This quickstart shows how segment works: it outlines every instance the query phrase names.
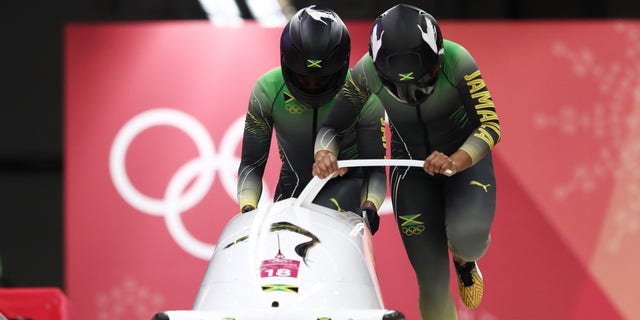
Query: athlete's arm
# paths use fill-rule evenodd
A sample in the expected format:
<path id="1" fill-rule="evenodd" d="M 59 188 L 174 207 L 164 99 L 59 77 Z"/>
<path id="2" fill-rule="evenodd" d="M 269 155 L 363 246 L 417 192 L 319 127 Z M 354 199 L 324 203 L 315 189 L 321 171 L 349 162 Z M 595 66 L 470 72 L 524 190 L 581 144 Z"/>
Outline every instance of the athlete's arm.
<path id="1" fill-rule="evenodd" d="M 238 171 L 238 179 L 237 192 L 238 202 L 242 213 L 256 208 L 262 192 L 262 180 L 268 157 L 270 147 L 273 123 L 271 102 L 264 87 L 259 81 L 254 87 L 251 94 L 248 110 L 245 121 L 241 161 Z"/>
<path id="2" fill-rule="evenodd" d="M 492 149 L 499 141 L 501 137 L 500 125 L 497 113 L 490 93 L 478 67 L 474 59 L 464 48 L 460 47 L 459 55 L 456 61 L 455 75 L 454 77 L 459 94 L 463 101 L 465 110 L 471 122 L 476 126 L 474 130 L 455 154 L 450 155 L 457 165 L 457 171 L 461 171 L 476 163 L 489 153 Z"/>
<path id="3" fill-rule="evenodd" d="M 338 95 L 326 120 L 319 131 L 315 142 L 314 151 L 314 156 L 315 162 L 313 166 L 313 174 L 323 178 L 328 176 L 335 172 L 342 175 L 346 172 L 346 168 L 338 169 L 337 164 L 337 157 L 339 149 L 340 135 L 354 126 L 360 112 L 365 105 L 370 96 L 366 86 L 366 83 L 362 67 L 363 59 L 361 59 L 349 75 L 342 89 Z"/>

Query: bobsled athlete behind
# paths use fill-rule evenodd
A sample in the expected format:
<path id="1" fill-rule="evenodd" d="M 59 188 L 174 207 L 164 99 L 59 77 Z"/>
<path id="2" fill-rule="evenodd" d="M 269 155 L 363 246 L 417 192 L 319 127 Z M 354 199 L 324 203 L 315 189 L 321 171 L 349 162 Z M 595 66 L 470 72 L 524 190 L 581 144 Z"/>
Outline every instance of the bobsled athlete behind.
<path id="1" fill-rule="evenodd" d="M 317 133 L 330 111 L 337 93 L 341 90 L 349 73 L 351 41 L 347 27 L 336 13 L 329 9 L 313 4 L 298 11 L 282 30 L 280 41 L 280 65 L 268 71 L 257 80 L 251 92 L 245 123 L 240 164 L 238 170 L 237 199 L 241 211 L 246 212 L 256 209 L 263 192 L 262 181 L 274 131 L 282 164 L 273 200 L 278 201 L 297 196 L 312 178 L 311 170 L 314 160 L 314 144 Z M 377 213 L 386 194 L 386 176 L 384 168 L 356 168 L 343 176 L 332 179 L 316 198 L 315 203 L 342 211 L 367 212 L 372 234 L 377 231 L 379 220 Z M 341 132 L 341 152 L 335 154 L 338 159 L 381 158 L 385 156 L 384 131 L 384 110 L 374 96 L 360 111 L 352 126 Z"/>
<path id="2" fill-rule="evenodd" d="M 154 315 L 153 320 L 269 320 L 316 320 L 320 319 L 343 320 L 405 320 L 403 313 L 384 307 L 375 269 L 371 234 L 366 218 L 349 211 L 343 212 L 313 203 L 315 197 L 330 178 L 314 177 L 297 198 L 290 198 L 244 213 L 239 213 L 228 222 L 220 236 L 198 293 L 192 310 L 169 310 Z M 422 167 L 423 162 L 414 160 L 381 160 L 352 160 L 338 161 L 341 167 L 398 165 Z"/>

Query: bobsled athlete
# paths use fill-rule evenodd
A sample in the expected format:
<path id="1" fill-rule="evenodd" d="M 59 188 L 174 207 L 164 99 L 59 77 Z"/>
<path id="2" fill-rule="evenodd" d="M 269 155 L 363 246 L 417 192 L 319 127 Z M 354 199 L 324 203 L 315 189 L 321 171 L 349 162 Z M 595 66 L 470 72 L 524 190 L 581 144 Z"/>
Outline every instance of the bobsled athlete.
<path id="1" fill-rule="evenodd" d="M 391 154 L 393 159 L 424 159 L 423 169 L 400 167 L 391 168 L 390 181 L 394 212 L 403 243 L 418 280 L 420 311 L 423 319 L 457 319 L 456 309 L 449 288 L 450 270 L 449 249 L 452 255 L 457 276 L 460 299 L 468 308 L 475 308 L 480 304 L 483 294 L 483 281 L 477 262 L 485 253 L 490 241 L 490 231 L 496 207 L 496 186 L 491 151 L 501 136 L 500 125 L 493 101 L 474 58 L 464 47 L 457 43 L 444 39 L 437 21 L 430 15 L 417 7 L 401 4 L 386 11 L 375 20 L 370 35 L 369 50 L 354 67 L 325 124 L 318 134 L 313 174 L 323 177 L 337 171 L 344 174 L 345 168 L 339 169 L 334 156 L 340 150 L 338 134 L 351 126 L 372 95 L 376 96 L 383 105 L 388 115 L 391 129 Z"/>
<path id="2" fill-rule="evenodd" d="M 262 180 L 270 147 L 272 132 L 275 131 L 282 166 L 273 201 L 296 197 L 311 179 L 314 160 L 314 142 L 318 131 L 330 110 L 336 95 L 343 86 L 349 72 L 349 62 L 351 42 L 347 28 L 336 12 L 316 5 L 300 9 L 284 27 L 280 41 L 281 65 L 267 72 L 258 79 L 251 93 L 244 131 L 241 163 L 238 170 L 237 198 L 242 213 L 256 208 L 262 193 Z M 365 212 L 372 234 L 378 229 L 379 219 L 377 212 L 386 194 L 386 172 L 384 166 L 353 171 L 331 180 L 317 197 L 314 203 L 342 211 Z M 339 159 L 374 158 L 384 157 L 386 150 L 384 138 L 384 110 L 376 98 L 366 102 L 355 117 L 353 125 L 341 132 L 341 152 L 336 154 Z"/>

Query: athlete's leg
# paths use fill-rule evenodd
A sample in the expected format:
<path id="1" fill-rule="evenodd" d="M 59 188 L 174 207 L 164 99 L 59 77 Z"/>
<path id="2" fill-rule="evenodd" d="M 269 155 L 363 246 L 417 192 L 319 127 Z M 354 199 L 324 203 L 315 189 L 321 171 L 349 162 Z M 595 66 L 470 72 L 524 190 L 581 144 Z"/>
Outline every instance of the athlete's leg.
<path id="1" fill-rule="evenodd" d="M 474 166 L 447 179 L 445 186 L 446 210 L 446 230 L 450 248 L 455 258 L 467 261 L 476 261 L 487 251 L 490 239 L 489 235 L 495 212 L 496 204 L 496 184 L 491 157 L 487 156 Z"/>
<path id="2" fill-rule="evenodd" d="M 476 260 L 483 256 L 488 247 L 490 238 L 490 230 L 495 211 L 496 195 L 495 180 L 490 156 L 486 157 L 474 166 L 448 179 L 445 186 L 446 210 L 446 230 L 449 241 L 449 246 L 454 257 L 454 261 L 458 282 L 458 292 L 463 303 L 470 308 L 476 307 L 482 302 L 484 282 Z"/>
<path id="3" fill-rule="evenodd" d="M 457 319 L 455 306 L 450 291 L 449 255 L 444 227 L 444 207 L 443 196 L 440 182 L 424 173 L 412 173 L 403 177 L 401 173 L 405 169 L 393 168 L 390 181 L 394 211 L 403 243 L 410 261 L 416 274 L 419 288 L 419 302 L 422 319 Z"/>
<path id="4" fill-rule="evenodd" d="M 359 177 L 341 177 L 331 179 L 317 195 L 313 202 L 320 205 L 340 211 L 347 211 L 356 212 L 359 207 L 361 207 L 361 192 L 363 179 Z"/>

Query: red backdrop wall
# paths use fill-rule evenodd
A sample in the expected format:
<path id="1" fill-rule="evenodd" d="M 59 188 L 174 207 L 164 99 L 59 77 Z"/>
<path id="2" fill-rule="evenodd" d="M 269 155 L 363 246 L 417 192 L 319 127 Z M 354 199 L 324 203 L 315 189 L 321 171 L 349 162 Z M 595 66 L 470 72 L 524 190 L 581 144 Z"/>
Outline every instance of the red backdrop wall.
<path id="1" fill-rule="evenodd" d="M 251 24 L 238 28 L 218 28 L 201 21 L 70 25 L 65 30 L 65 215 L 66 287 L 72 319 L 146 319 L 161 309 L 191 309 L 212 248 L 226 221 L 236 214 L 235 188 L 244 117 L 252 84 L 262 73 L 279 64 L 279 29 L 265 29 Z M 640 207 L 637 196 L 640 180 L 635 165 L 640 159 L 640 40 L 640 23 L 629 21 L 562 22 L 472 22 L 442 21 L 444 36 L 462 44 L 474 54 L 490 89 L 502 123 L 503 139 L 494 152 L 498 181 L 498 205 L 490 249 L 480 263 L 486 281 L 485 299 L 479 309 L 466 310 L 456 297 L 461 319 L 632 319 L 640 317 L 640 305 L 634 302 L 634 289 L 640 286 L 640 279 L 630 273 L 640 260 Z M 418 319 L 416 282 L 395 228 L 388 199 L 382 210 L 382 228 L 373 241 L 385 306 L 402 311 L 411 319 Z M 353 38 L 353 63 L 366 50 L 369 23 L 353 22 L 348 24 Z M 266 178 L 268 199 L 273 189 L 279 164 L 274 145 Z"/>

